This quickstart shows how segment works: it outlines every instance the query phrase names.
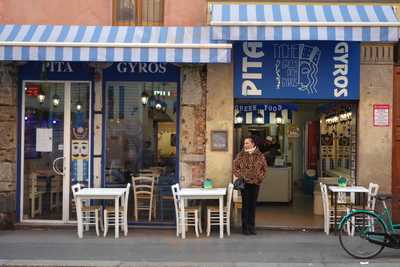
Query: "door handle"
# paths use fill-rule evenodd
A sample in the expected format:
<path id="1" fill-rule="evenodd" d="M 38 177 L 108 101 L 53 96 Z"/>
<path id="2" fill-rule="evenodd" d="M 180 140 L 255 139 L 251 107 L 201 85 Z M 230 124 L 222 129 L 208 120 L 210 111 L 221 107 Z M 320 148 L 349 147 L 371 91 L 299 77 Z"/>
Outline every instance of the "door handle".
<path id="1" fill-rule="evenodd" d="M 59 160 L 63 160 L 65 158 L 63 157 L 59 157 L 54 160 L 52 166 L 53 164 L 53 170 L 56 174 L 60 175 L 64 175 L 64 174 L 63 170 L 59 170 L 56 165 L 56 164 Z"/>

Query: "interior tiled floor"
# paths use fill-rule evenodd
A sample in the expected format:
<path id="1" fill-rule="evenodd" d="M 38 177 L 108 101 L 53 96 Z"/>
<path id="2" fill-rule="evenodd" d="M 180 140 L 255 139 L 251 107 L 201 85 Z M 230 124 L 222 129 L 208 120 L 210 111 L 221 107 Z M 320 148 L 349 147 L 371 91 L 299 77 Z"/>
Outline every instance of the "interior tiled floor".
<path id="1" fill-rule="evenodd" d="M 262 203 L 258 204 L 256 214 L 256 225 L 259 227 L 271 227 L 294 228 L 317 229 L 323 229 L 323 216 L 313 214 L 313 195 L 304 195 L 301 191 L 297 191 L 294 196 L 294 201 L 290 204 L 282 204 Z"/>

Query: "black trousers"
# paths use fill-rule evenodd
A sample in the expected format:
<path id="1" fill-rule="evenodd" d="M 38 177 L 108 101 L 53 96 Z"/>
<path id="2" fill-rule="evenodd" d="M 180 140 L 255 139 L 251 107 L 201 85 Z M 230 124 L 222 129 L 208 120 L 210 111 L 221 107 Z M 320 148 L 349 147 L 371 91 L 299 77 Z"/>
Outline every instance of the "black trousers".
<path id="1" fill-rule="evenodd" d="M 245 183 L 245 188 L 241 191 L 242 201 L 242 230 L 246 231 L 247 230 L 254 230 L 255 228 L 255 219 L 256 205 L 259 189 L 259 185 Z"/>

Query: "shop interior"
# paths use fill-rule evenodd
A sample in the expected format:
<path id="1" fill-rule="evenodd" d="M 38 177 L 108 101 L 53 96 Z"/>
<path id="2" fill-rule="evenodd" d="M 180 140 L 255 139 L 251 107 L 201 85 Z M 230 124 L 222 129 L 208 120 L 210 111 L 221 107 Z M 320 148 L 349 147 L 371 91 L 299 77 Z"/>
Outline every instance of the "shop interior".
<path id="1" fill-rule="evenodd" d="M 105 178 L 105 187 L 125 187 L 127 183 L 133 184 L 132 177 L 154 177 L 154 183 L 149 185 L 153 187 L 146 199 L 134 198 L 141 194 L 132 190 L 130 195 L 128 215 L 129 221 L 133 223 L 162 223 L 174 223 L 175 215 L 174 205 L 172 196 L 171 185 L 177 182 L 176 171 L 176 132 L 177 103 L 177 83 L 151 82 L 106 82 L 106 121 Z"/>
<path id="2" fill-rule="evenodd" d="M 312 101 L 268 102 L 254 100 L 250 103 L 235 102 L 235 125 L 234 144 L 235 154 L 242 149 L 243 138 L 247 136 L 254 136 L 257 145 L 265 157 L 268 165 L 268 170 L 259 192 L 256 219 L 256 226 L 272 227 L 317 229 L 323 227 L 323 216 L 322 201 L 319 184 L 320 180 L 330 180 L 333 184 L 340 175 L 355 182 L 356 142 L 356 130 L 357 104 L 350 102 L 316 102 Z M 236 201 L 241 198 L 233 197 Z"/>

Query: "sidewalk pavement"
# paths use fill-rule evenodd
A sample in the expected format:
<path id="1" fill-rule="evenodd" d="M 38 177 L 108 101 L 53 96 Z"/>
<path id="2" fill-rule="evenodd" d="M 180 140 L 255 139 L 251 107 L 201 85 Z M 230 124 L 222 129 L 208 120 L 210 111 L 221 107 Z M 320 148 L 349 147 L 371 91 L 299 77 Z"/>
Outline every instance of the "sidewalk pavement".
<path id="1" fill-rule="evenodd" d="M 159 267 L 168 266 L 223 266 L 253 267 L 264 266 L 291 266 L 295 267 L 312 266 L 393 266 L 400 267 L 400 250 L 386 249 L 374 260 L 362 261 L 350 257 L 341 249 L 337 236 L 327 236 L 321 232 L 283 231 L 259 230 L 257 236 L 244 236 L 235 232 L 229 237 L 219 240 L 217 231 L 213 232 L 211 237 L 203 236 L 197 239 L 191 232 L 186 240 L 177 239 L 174 230 L 142 229 L 131 228 L 127 237 L 123 236 L 117 240 L 113 238 L 113 231 L 109 232 L 108 237 L 97 237 L 93 231 L 84 233 L 84 239 L 78 239 L 75 228 L 67 229 L 41 228 L 37 229 L 23 229 L 12 231 L 0 231 L 0 266 L 65 266 L 69 267 L 78 266 L 120 267 L 137 266 Z"/>

